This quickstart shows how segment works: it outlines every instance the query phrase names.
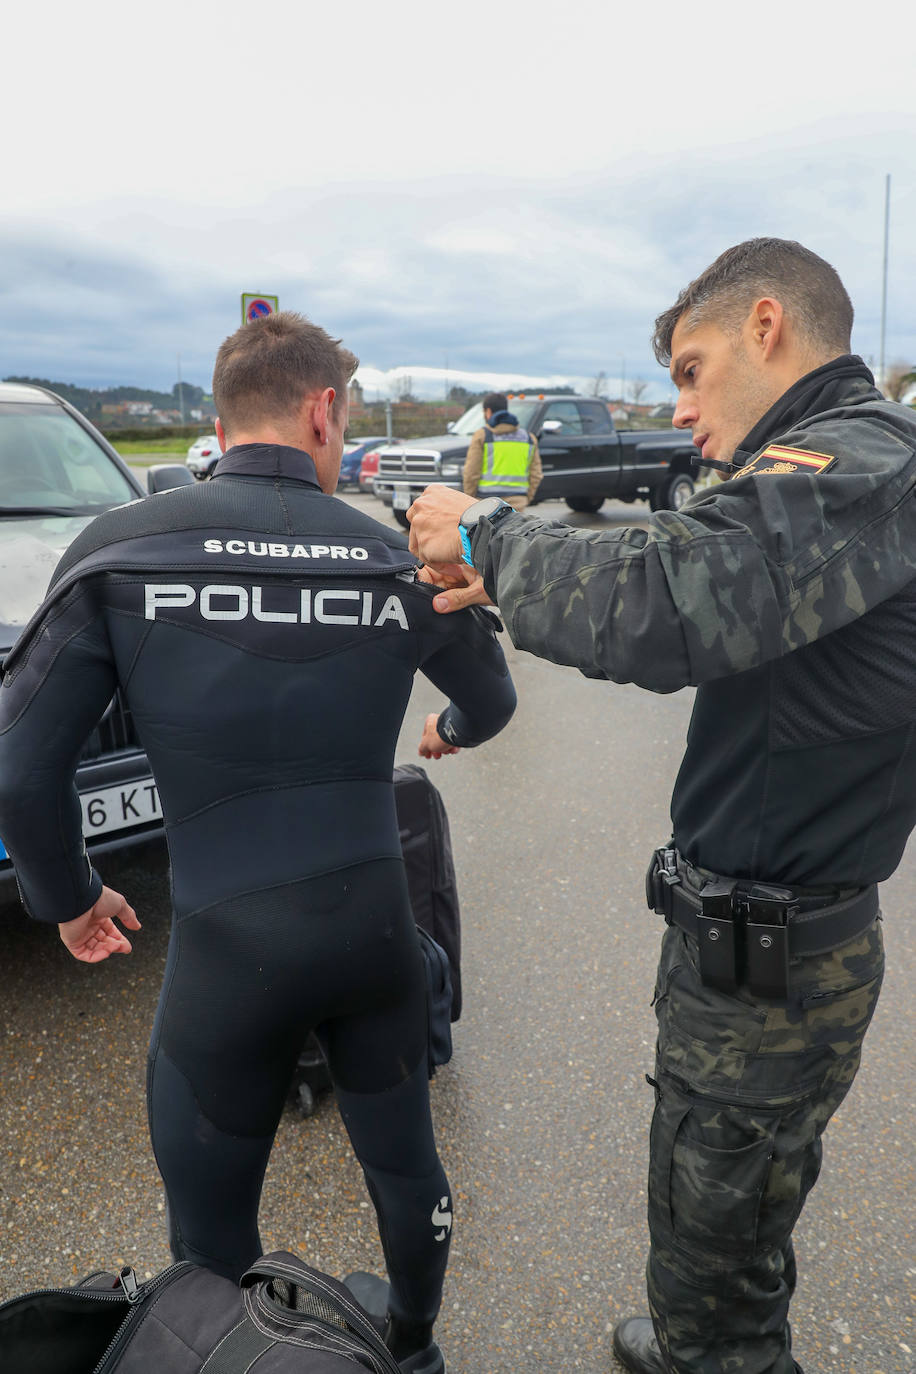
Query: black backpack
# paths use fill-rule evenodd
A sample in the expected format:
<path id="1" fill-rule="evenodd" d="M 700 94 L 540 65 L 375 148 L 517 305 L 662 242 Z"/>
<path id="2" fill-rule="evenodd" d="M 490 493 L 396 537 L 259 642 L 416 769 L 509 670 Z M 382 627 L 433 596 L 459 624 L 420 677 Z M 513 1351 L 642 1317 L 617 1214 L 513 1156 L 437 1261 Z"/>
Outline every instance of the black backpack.
<path id="1" fill-rule="evenodd" d="M 451 999 L 450 1018 L 453 1023 L 460 1018 L 462 1005 L 461 968 L 460 913 L 448 818 L 441 795 L 421 765 L 405 764 L 394 769 L 395 796 L 400 836 L 411 904 L 415 921 L 447 954 L 451 978 Z"/>
<path id="2" fill-rule="evenodd" d="M 399 1374 L 399 1369 L 364 1310 L 341 1283 L 309 1267 L 292 1254 L 280 1251 L 264 1256 L 249 1269 L 239 1285 L 186 1261 L 173 1264 L 149 1281 L 140 1284 L 128 1266 L 117 1274 L 96 1272 L 74 1287 L 34 1291 L 0 1305 L 0 1370 L 8 1374 L 242 1374 L 357 1374 L 356 1365 L 370 1374 Z"/>

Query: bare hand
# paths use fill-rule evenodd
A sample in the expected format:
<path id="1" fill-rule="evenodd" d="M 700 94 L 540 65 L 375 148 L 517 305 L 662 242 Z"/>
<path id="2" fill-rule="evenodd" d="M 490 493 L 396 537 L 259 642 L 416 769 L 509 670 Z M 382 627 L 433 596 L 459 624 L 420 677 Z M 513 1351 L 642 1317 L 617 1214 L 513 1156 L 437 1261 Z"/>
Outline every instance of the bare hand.
<path id="1" fill-rule="evenodd" d="M 458 517 L 477 499 L 440 484 L 435 484 L 427 487 L 407 511 L 407 517 L 410 522 L 409 548 L 424 562 L 436 565 L 460 562 L 462 549 L 458 528 Z"/>
<path id="2" fill-rule="evenodd" d="M 435 565 L 423 565 L 418 571 L 418 579 L 441 589 L 441 594 L 433 598 L 433 606 L 438 612 L 445 613 L 464 608 L 475 604 L 494 605 L 485 590 L 482 578 L 475 570 L 463 562 Z"/>
<path id="3" fill-rule="evenodd" d="M 420 757 L 438 759 L 444 755 L 457 754 L 460 749 L 443 741 L 437 730 L 438 715 L 434 713 L 427 715 L 418 751 Z"/>
<path id="4" fill-rule="evenodd" d="M 418 580 L 442 589 L 457 587 L 463 587 L 472 579 L 477 577 L 475 570 L 462 561 L 458 563 L 447 563 L 434 565 L 424 564 L 417 569 Z"/>
<path id="5" fill-rule="evenodd" d="M 115 920 L 129 930 L 139 930 L 141 926 L 134 910 L 120 893 L 104 886 L 94 906 L 73 920 L 59 924 L 60 938 L 74 958 L 82 962 L 97 963 L 116 953 L 130 953 L 132 948 L 130 941 L 114 924 Z"/>
<path id="6" fill-rule="evenodd" d="M 487 594 L 481 575 L 472 568 L 462 565 L 465 571 L 464 584 L 456 584 L 448 587 L 433 598 L 433 605 L 436 612 L 445 613 L 462 609 L 475 604 L 491 606 L 495 604 Z"/>

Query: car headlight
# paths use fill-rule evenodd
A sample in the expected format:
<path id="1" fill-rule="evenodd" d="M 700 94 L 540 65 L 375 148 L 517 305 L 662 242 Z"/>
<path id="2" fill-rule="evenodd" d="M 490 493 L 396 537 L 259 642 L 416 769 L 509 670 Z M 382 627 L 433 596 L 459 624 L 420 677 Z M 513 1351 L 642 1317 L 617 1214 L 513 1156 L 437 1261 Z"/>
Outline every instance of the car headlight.
<path id="1" fill-rule="evenodd" d="M 462 472 L 462 466 L 456 463 L 448 463 L 441 466 L 441 476 L 445 479 L 454 479 L 460 477 Z"/>

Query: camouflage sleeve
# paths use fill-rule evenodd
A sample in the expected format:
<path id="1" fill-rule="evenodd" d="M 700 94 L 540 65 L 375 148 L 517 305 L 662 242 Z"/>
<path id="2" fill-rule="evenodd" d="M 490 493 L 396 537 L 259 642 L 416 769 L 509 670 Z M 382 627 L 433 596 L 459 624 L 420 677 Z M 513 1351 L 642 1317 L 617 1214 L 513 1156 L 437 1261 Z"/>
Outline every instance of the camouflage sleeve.
<path id="1" fill-rule="evenodd" d="M 481 520 L 474 538 L 473 558 L 516 646 L 553 661 L 574 666 L 585 674 L 667 692 L 752 668 L 826 635 L 858 617 L 916 577 L 916 449 L 912 427 L 906 443 L 894 425 L 863 418 L 791 433 L 785 442 L 834 458 L 828 469 L 814 474 L 773 463 L 743 473 L 692 499 L 680 512 L 657 512 L 644 528 L 597 531 L 550 524 L 515 514 L 494 528 Z"/>
<path id="2" fill-rule="evenodd" d="M 483 465 L 483 428 L 474 433 L 469 446 L 463 471 L 463 490 L 466 495 L 477 496 L 478 492 L 478 487 Z"/>

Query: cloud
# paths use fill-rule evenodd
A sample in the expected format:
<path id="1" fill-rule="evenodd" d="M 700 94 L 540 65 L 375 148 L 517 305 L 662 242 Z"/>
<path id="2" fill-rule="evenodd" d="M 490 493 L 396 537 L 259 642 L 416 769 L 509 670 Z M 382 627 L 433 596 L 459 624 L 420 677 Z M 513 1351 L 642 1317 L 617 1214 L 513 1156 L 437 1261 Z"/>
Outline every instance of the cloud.
<path id="1" fill-rule="evenodd" d="M 0 292 L 0 375 L 29 373 L 93 385 L 130 382 L 170 388 L 176 377 L 179 354 L 184 378 L 208 387 L 216 347 L 240 323 L 240 293 L 255 290 L 277 293 L 282 307 L 300 310 L 339 335 L 377 375 L 399 367 L 417 377 L 423 368 L 516 380 L 634 376 L 650 379 L 655 400 L 670 395 L 670 385 L 650 354 L 651 323 L 690 279 L 727 245 L 761 233 L 800 239 L 837 266 L 858 308 L 854 346 L 875 362 L 879 353 L 885 169 L 893 173 L 886 357 L 916 361 L 916 191 L 906 179 L 916 122 L 875 118 L 845 121 L 833 119 L 733 146 L 635 157 L 574 174 L 400 176 L 275 189 L 235 207 L 147 196 L 112 198 L 70 207 L 65 229 L 43 217 L 7 218 L 0 235 L 4 272 Z"/>

